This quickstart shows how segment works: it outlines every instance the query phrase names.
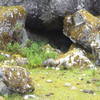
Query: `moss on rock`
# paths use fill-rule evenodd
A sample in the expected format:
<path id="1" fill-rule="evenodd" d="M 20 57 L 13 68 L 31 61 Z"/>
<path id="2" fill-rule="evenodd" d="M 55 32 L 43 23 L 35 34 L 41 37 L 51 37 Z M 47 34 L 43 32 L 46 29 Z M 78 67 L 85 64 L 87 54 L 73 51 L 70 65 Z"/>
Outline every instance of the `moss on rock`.
<path id="1" fill-rule="evenodd" d="M 29 74 L 26 70 L 27 69 L 20 67 L 16 66 L 14 67 L 3 67 L 1 68 L 3 72 L 4 76 L 3 74 L 3 82 L 7 85 L 8 89 L 16 93 L 21 93 L 21 94 L 29 92 L 32 92 L 34 89 L 34 84 L 32 79 Z"/>
<path id="2" fill-rule="evenodd" d="M 94 56 L 97 55 L 99 55 L 99 57 L 96 58 L 100 59 L 100 23 L 100 19 L 94 16 L 90 13 L 87 11 L 83 9 L 81 10 L 80 10 L 73 14 L 69 16 L 66 16 L 64 20 L 64 34 L 70 38 L 73 42 L 78 44 L 80 45 L 89 51 L 94 51 Z"/>
<path id="3" fill-rule="evenodd" d="M 12 6 L 8 7 L 2 6 L 0 8 L 0 41 L 2 42 L 0 42 L 3 46 L 4 45 L 9 42 L 14 41 L 19 41 L 21 37 L 22 34 L 20 33 L 23 31 L 25 24 L 24 26 L 26 16 L 26 12 L 24 8 L 20 6 Z"/>

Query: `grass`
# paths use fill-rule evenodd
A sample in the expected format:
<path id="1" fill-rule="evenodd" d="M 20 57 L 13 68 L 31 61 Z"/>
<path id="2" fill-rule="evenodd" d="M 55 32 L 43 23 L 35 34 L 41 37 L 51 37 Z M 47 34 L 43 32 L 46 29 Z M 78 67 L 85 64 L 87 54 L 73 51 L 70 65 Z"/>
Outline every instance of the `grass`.
<path id="1" fill-rule="evenodd" d="M 9 43 L 3 51 L 10 52 L 10 54 L 19 54 L 24 57 L 27 57 L 28 59 L 28 65 L 26 65 L 26 67 L 29 71 L 30 72 L 32 77 L 35 84 L 35 91 L 32 93 L 30 94 L 35 94 L 38 98 L 33 99 L 36 100 L 85 100 L 100 100 L 100 81 L 95 82 L 87 83 L 87 81 L 90 81 L 95 78 L 98 79 L 100 79 L 100 71 L 99 67 L 97 70 L 86 69 L 82 70 L 75 68 L 67 70 L 60 70 L 58 71 L 50 69 L 52 68 L 46 69 L 40 66 L 45 59 L 50 58 L 55 58 L 59 55 L 56 52 L 51 49 L 47 49 L 43 47 L 47 44 L 44 42 L 39 41 L 35 42 L 29 42 L 26 47 L 23 47 L 23 48 L 17 43 L 13 44 Z M 17 94 L 13 94 L 15 95 L 4 96 L 5 100 L 23 100 L 23 96 Z M 94 91 L 96 95 L 85 93 L 84 93 L 80 91 L 82 89 L 87 89 L 92 90 Z M 64 87 L 65 83 L 71 83 L 72 86 L 70 87 Z M 5 59 L 1 54 L 0 56 L 0 61 L 6 60 Z M 72 90 L 71 87 L 74 86 L 78 89 L 75 90 Z M 52 80 L 52 83 L 48 83 L 47 80 Z M 84 80 L 79 80 L 82 78 Z"/>
<path id="2" fill-rule="evenodd" d="M 6 57 L 5 56 L 0 54 L 0 62 L 6 60 Z"/>
<path id="3" fill-rule="evenodd" d="M 62 70 L 58 71 L 50 69 L 46 69 L 39 67 L 41 68 L 37 68 L 30 70 L 30 72 L 33 78 L 35 85 L 35 89 L 34 93 L 31 94 L 35 94 L 38 98 L 39 99 L 33 99 L 36 100 L 85 100 L 83 99 L 88 100 L 100 100 L 100 83 L 99 86 L 97 84 L 93 83 L 88 84 L 87 81 L 89 81 L 93 79 L 93 78 L 100 79 L 100 69 L 96 70 L 96 74 L 94 75 L 93 76 L 93 71 L 89 70 L 91 69 L 83 70 L 76 69 L 66 70 Z M 23 100 L 23 98 L 19 95 L 13 95 L 5 98 L 7 99 L 5 100 Z M 80 89 L 88 89 L 92 90 L 97 94 L 95 95 L 81 92 Z M 75 90 L 71 90 L 71 87 L 65 87 L 64 84 L 67 83 L 71 83 L 73 87 L 74 86 L 78 88 Z M 47 80 L 51 80 L 53 81 L 52 83 L 48 83 Z M 83 80 L 80 80 L 80 78 L 83 78 Z M 49 94 L 53 94 L 54 95 L 49 95 Z M 76 84 L 79 83 L 79 85 Z"/>

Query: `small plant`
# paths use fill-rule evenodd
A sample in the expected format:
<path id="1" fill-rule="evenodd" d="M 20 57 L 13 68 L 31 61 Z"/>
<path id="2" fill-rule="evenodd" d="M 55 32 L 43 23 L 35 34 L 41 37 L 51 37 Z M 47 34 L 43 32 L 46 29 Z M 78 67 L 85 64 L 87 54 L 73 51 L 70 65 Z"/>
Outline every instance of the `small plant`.
<path id="1" fill-rule="evenodd" d="M 39 41 L 37 42 L 33 42 L 31 46 L 30 47 L 26 47 L 21 49 L 21 53 L 19 53 L 28 58 L 29 66 L 30 67 L 32 68 L 33 67 L 41 66 L 43 61 L 48 58 L 56 58 L 57 57 L 57 53 L 53 51 L 47 52 L 41 48 L 47 43 Z"/>
<path id="2" fill-rule="evenodd" d="M 8 43 L 5 49 L 5 51 L 11 52 L 14 53 L 18 53 L 20 49 L 20 45 L 16 42 L 17 43 Z"/>
<path id="3" fill-rule="evenodd" d="M 0 54 L 0 61 L 2 61 L 6 60 L 6 57 Z"/>
<path id="4" fill-rule="evenodd" d="M 53 50 L 49 50 L 43 49 L 44 45 L 46 45 L 46 42 L 42 41 L 38 41 L 34 42 L 29 41 L 27 45 L 25 47 L 21 47 L 21 45 L 17 43 L 8 43 L 5 49 L 5 51 L 13 53 L 20 54 L 22 56 L 27 58 L 28 60 L 28 67 L 31 68 L 39 66 L 41 66 L 43 61 L 49 58 L 56 58 L 58 54 L 54 51 Z"/>

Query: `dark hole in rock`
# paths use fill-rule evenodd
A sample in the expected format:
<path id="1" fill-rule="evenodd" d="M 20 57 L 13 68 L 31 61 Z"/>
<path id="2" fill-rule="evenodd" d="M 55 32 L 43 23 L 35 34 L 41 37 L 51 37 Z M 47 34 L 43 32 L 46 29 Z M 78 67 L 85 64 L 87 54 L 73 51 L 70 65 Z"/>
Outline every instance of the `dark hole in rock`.
<path id="1" fill-rule="evenodd" d="M 36 18 L 29 16 L 27 16 L 26 22 L 25 26 L 28 31 L 30 31 L 31 35 L 30 35 L 32 39 L 32 34 L 35 34 L 42 37 L 46 38 L 49 42 L 50 44 L 63 52 L 64 52 L 68 51 L 69 48 L 72 43 L 70 39 L 66 37 L 63 33 L 63 18 L 58 18 L 55 23 L 55 21 L 49 22 L 51 23 L 46 23 L 46 24 L 41 21 L 43 20 L 39 20 L 41 19 L 34 17 Z M 58 20 L 60 22 L 57 22 Z"/>

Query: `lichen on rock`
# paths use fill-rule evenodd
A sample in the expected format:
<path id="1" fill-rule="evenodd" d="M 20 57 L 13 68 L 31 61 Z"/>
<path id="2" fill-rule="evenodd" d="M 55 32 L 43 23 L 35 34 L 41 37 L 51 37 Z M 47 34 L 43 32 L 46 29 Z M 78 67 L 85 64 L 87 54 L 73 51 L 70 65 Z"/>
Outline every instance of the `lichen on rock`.
<path id="1" fill-rule="evenodd" d="M 0 41 L 2 45 L 4 45 L 9 42 L 14 41 L 19 41 L 17 42 L 21 41 L 21 40 L 23 33 L 24 31 L 25 33 L 24 25 L 25 27 L 24 23 L 25 25 L 26 12 L 24 8 L 20 6 L 12 6 L 8 7 L 2 6 L 0 8 Z"/>
<path id="2" fill-rule="evenodd" d="M 78 48 L 73 48 L 73 49 L 64 54 L 59 56 L 58 58 L 54 60 L 55 59 L 50 59 L 46 60 L 43 64 L 46 66 L 55 67 L 57 67 L 65 69 L 66 67 L 66 69 L 74 67 L 85 68 L 94 68 L 94 66 L 90 60 L 86 57 L 84 52 L 86 52 Z"/>
<path id="3" fill-rule="evenodd" d="M 3 73 L 3 78 L 2 79 L 4 83 L 5 83 L 9 90 L 13 92 L 22 94 L 26 93 L 31 92 L 34 90 L 34 84 L 32 79 L 29 74 L 26 70 L 27 69 L 18 66 L 12 67 L 8 67 L 10 66 L 6 67 L 2 67 L 1 70 Z"/>
<path id="4" fill-rule="evenodd" d="M 64 34 L 72 40 L 73 42 L 78 44 L 85 48 L 85 49 L 89 51 L 93 51 L 94 49 L 94 56 L 96 55 L 100 55 L 100 23 L 100 19 L 99 19 L 91 14 L 87 11 L 83 9 L 80 10 L 73 14 L 69 16 L 66 16 L 64 22 Z M 100 59 L 100 56 L 96 58 Z"/>

